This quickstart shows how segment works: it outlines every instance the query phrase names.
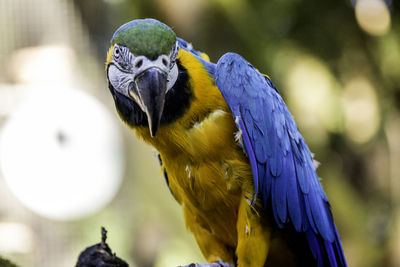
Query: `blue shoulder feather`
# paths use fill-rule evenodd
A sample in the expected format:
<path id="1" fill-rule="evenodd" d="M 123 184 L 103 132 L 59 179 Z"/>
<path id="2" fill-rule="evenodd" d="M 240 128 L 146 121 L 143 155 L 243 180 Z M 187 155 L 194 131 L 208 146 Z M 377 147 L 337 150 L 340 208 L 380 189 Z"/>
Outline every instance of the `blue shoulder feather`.
<path id="1" fill-rule="evenodd" d="M 320 183 L 313 164 L 313 158 L 293 119 L 284 102 L 270 80 L 259 72 L 249 63 L 240 56 L 233 53 L 227 53 L 218 61 L 215 71 L 215 76 L 217 85 L 238 123 L 238 127 L 242 130 L 244 148 L 251 164 L 254 181 L 254 200 L 259 195 L 265 208 L 270 206 L 276 223 L 280 227 L 287 225 L 292 225 L 296 231 L 305 233 L 311 250 L 318 263 L 318 266 L 347 266 L 341 244 L 332 216 L 329 203 Z"/>
<path id="2" fill-rule="evenodd" d="M 177 36 L 177 40 L 180 48 L 185 50 L 189 52 L 196 58 L 201 62 L 206 69 L 210 76 L 210 77 L 214 77 L 215 74 L 216 64 L 209 62 L 203 59 L 200 51 L 194 49 L 192 45 L 186 41 L 178 37 Z"/>

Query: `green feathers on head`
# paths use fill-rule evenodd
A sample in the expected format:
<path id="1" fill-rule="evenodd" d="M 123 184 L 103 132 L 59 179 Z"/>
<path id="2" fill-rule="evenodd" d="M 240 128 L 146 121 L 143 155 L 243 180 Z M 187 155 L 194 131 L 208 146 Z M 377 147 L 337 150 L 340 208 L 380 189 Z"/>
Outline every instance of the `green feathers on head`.
<path id="1" fill-rule="evenodd" d="M 128 47 L 133 55 L 143 55 L 152 60 L 156 59 L 160 54 L 169 54 L 173 45 L 176 43 L 176 35 L 172 29 L 166 25 L 154 19 L 137 19 L 129 22 L 121 26 L 114 34 L 111 41 L 112 44 L 118 43 L 117 44 Z"/>

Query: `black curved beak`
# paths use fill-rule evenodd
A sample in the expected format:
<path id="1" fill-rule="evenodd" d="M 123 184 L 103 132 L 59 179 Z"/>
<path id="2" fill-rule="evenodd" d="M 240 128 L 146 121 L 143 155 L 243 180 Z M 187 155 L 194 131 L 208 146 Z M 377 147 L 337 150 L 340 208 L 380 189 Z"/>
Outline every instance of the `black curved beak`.
<path id="1" fill-rule="evenodd" d="M 156 67 L 151 67 L 138 75 L 135 79 L 136 88 L 131 88 L 133 89 L 128 91 L 132 98 L 135 98 L 136 93 L 141 103 L 143 111 L 146 113 L 148 121 L 150 133 L 153 138 L 155 136 L 159 128 L 162 114 L 164 106 L 166 89 L 167 85 L 167 80 L 168 74 Z"/>

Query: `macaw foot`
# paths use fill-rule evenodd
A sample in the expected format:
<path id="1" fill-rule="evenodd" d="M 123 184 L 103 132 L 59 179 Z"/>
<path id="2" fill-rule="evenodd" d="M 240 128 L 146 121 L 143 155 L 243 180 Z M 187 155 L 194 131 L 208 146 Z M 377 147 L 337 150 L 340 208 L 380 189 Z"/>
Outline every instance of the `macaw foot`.
<path id="1" fill-rule="evenodd" d="M 219 262 L 211 263 L 194 263 L 184 266 L 177 266 L 180 267 L 234 267 L 234 264 L 224 262 L 221 260 L 217 261 Z"/>

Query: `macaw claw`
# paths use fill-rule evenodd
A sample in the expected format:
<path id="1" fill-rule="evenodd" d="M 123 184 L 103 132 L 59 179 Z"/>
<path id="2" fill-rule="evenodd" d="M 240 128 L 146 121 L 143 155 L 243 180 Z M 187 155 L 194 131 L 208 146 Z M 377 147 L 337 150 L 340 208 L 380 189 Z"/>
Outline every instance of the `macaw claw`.
<path id="1" fill-rule="evenodd" d="M 192 263 L 188 265 L 184 266 L 177 266 L 180 267 L 233 267 L 236 265 L 229 263 L 224 262 L 221 260 L 217 261 L 219 262 L 211 263 Z"/>

